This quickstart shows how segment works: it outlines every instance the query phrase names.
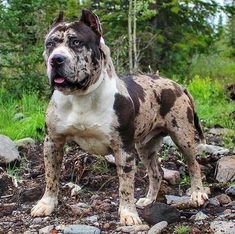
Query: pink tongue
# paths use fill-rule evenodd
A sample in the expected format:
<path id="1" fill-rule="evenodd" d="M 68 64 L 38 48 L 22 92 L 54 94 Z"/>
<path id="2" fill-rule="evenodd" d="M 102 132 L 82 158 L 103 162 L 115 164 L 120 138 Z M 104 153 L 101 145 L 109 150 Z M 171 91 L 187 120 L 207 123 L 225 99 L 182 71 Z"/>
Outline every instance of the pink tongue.
<path id="1" fill-rule="evenodd" d="M 63 78 L 55 78 L 54 81 L 55 83 L 59 83 L 60 84 L 64 82 L 66 80 Z"/>

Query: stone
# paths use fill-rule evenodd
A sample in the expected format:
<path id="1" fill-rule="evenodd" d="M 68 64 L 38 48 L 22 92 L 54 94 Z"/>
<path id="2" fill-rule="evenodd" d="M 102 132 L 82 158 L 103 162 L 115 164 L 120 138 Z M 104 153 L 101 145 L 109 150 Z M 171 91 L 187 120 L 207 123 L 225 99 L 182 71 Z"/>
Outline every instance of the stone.
<path id="1" fill-rule="evenodd" d="M 39 230 L 39 234 L 45 234 L 52 233 L 53 228 L 54 230 L 54 225 L 50 225 L 48 226 L 47 226 Z"/>
<path id="2" fill-rule="evenodd" d="M 111 164 L 115 164 L 115 159 L 113 155 L 111 154 L 107 155 L 104 156 L 107 161 Z"/>
<path id="3" fill-rule="evenodd" d="M 79 234 L 77 233 L 82 234 L 100 234 L 101 230 L 96 227 L 85 225 L 67 225 L 69 226 L 65 226 L 64 231 L 63 233 L 66 234 Z"/>
<path id="4" fill-rule="evenodd" d="M 147 225 L 133 225 L 131 226 L 122 226 L 117 228 L 116 230 L 117 232 L 126 233 L 135 233 L 147 231 L 149 230 L 149 226 Z"/>
<path id="5" fill-rule="evenodd" d="M 72 197 L 78 195 L 80 193 L 81 189 L 82 188 L 78 185 L 71 182 L 70 182 L 66 184 L 65 185 L 64 187 L 66 188 L 67 187 L 71 189 L 71 195 Z"/>
<path id="6" fill-rule="evenodd" d="M 165 195 L 165 196 L 167 200 L 167 204 L 168 204 L 180 209 L 191 208 L 193 205 L 191 201 L 190 196 L 179 196 L 169 195 Z"/>
<path id="7" fill-rule="evenodd" d="M 228 195 L 224 194 L 219 194 L 221 195 L 217 195 L 216 197 L 220 204 L 222 205 L 230 203 L 232 201 L 230 197 Z"/>
<path id="8" fill-rule="evenodd" d="M 212 230 L 214 234 L 234 234 L 235 232 L 235 222 L 233 221 L 213 221 L 212 223 L 211 221 L 210 227 Z"/>
<path id="9" fill-rule="evenodd" d="M 68 205 L 68 207 L 73 211 L 71 212 L 75 215 L 83 216 L 90 212 L 91 209 L 87 204 L 83 203 L 76 203 L 78 204 Z"/>
<path id="10" fill-rule="evenodd" d="M 43 220 L 43 219 L 39 217 L 35 217 L 37 218 L 34 218 L 32 223 L 34 224 L 38 224 L 42 222 Z"/>
<path id="11" fill-rule="evenodd" d="M 176 146 L 174 142 L 173 141 L 170 136 L 167 136 L 163 138 L 163 144 L 167 145 L 171 147 L 175 147 Z"/>
<path id="12" fill-rule="evenodd" d="M 234 181 L 235 179 L 235 155 L 231 156 L 228 156 L 220 158 L 217 162 L 216 171 L 216 180 L 220 182 L 225 182 Z"/>
<path id="13" fill-rule="evenodd" d="M 85 218 L 85 220 L 93 223 L 98 221 L 98 217 L 99 219 L 98 215 L 91 215 L 93 216 L 89 216 Z"/>
<path id="14" fill-rule="evenodd" d="M 196 221 L 200 221 L 208 218 L 208 216 L 201 211 L 200 211 L 195 215 L 190 218 L 191 219 Z"/>
<path id="15" fill-rule="evenodd" d="M 20 113 L 16 113 L 13 118 L 13 121 L 18 121 L 25 118 L 25 115 L 23 113 L 19 112 Z"/>
<path id="16" fill-rule="evenodd" d="M 0 164 L 6 164 L 20 159 L 20 157 L 19 153 L 15 144 L 9 137 L 2 135 L 0 135 Z"/>
<path id="17" fill-rule="evenodd" d="M 210 135 L 211 134 L 218 135 L 226 135 L 234 133 L 234 130 L 226 128 L 213 128 L 209 130 Z"/>
<path id="18" fill-rule="evenodd" d="M 180 213 L 175 207 L 167 205 L 163 203 L 152 203 L 144 208 L 143 214 L 143 218 L 148 224 L 153 225 L 162 221 L 168 221 L 166 222 L 170 224 L 179 221 L 180 217 Z"/>
<path id="19" fill-rule="evenodd" d="M 35 141 L 31 138 L 27 137 L 29 138 L 25 138 L 18 140 L 16 140 L 15 143 L 19 150 L 20 149 L 28 149 L 33 146 L 35 145 Z"/>
<path id="20" fill-rule="evenodd" d="M 218 197 L 212 197 L 214 198 L 209 198 L 208 203 L 208 205 L 214 207 L 212 206 L 216 207 L 220 206 L 220 203 L 218 199 L 216 198 Z"/>
<path id="21" fill-rule="evenodd" d="M 230 187 L 226 189 L 225 193 L 229 195 L 235 196 L 235 185 L 231 185 Z"/>
<path id="22" fill-rule="evenodd" d="M 174 170 L 170 170 L 162 167 L 162 169 L 164 173 L 164 179 L 166 180 L 172 185 L 178 184 L 180 180 L 180 175 L 179 171 Z"/>
<path id="23" fill-rule="evenodd" d="M 163 230 L 165 228 L 169 225 L 168 224 L 166 221 L 162 221 L 156 224 L 152 227 L 151 228 L 148 232 L 147 234 L 160 234 Z"/>
<path id="24" fill-rule="evenodd" d="M 225 155 L 229 153 L 229 149 L 224 148 L 219 146 L 204 144 L 198 144 L 197 149 L 197 154 L 201 154 L 206 153 L 214 155 Z"/>

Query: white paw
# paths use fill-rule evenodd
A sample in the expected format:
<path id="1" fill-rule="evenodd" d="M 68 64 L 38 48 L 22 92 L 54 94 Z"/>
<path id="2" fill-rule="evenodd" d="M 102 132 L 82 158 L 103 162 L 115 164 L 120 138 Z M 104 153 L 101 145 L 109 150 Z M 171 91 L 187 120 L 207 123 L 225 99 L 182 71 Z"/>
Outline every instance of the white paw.
<path id="1" fill-rule="evenodd" d="M 141 198 L 137 201 L 136 206 L 139 208 L 143 208 L 148 205 L 152 203 L 153 201 L 151 199 L 147 198 Z"/>
<path id="2" fill-rule="evenodd" d="M 208 200 L 208 196 L 207 193 L 198 191 L 194 191 L 191 195 L 191 199 L 192 203 L 196 205 L 197 206 L 201 206 Z"/>
<path id="3" fill-rule="evenodd" d="M 57 204 L 57 198 L 53 197 L 44 197 L 32 208 L 31 212 L 31 216 L 35 216 L 33 217 L 40 216 L 46 216 L 50 215 L 53 211 L 55 207 Z"/>
<path id="4" fill-rule="evenodd" d="M 123 225 L 138 225 L 142 224 L 142 221 L 141 221 L 137 212 L 138 211 L 131 211 L 127 210 L 124 210 L 120 211 L 120 223 Z"/>

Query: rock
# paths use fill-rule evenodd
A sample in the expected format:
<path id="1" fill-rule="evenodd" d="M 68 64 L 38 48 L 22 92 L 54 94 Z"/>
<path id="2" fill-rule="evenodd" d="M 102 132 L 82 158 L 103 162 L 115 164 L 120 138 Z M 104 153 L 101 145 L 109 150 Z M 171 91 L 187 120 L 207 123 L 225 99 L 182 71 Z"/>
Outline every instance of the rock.
<path id="1" fill-rule="evenodd" d="M 114 164 L 115 164 L 115 159 L 113 155 L 111 154 L 107 155 L 106 154 L 105 158 L 109 163 Z"/>
<path id="2" fill-rule="evenodd" d="M 28 149 L 33 146 L 35 145 L 35 141 L 31 138 L 22 138 L 24 139 L 16 140 L 15 143 L 18 148 L 19 149 L 23 148 L 24 149 Z"/>
<path id="3" fill-rule="evenodd" d="M 173 141 L 170 136 L 167 136 L 163 138 L 163 144 L 173 147 L 175 147 L 176 146 L 174 142 Z"/>
<path id="4" fill-rule="evenodd" d="M 191 219 L 196 221 L 200 221 L 208 218 L 208 216 L 201 211 L 200 211 L 195 215 L 190 218 Z"/>
<path id="5" fill-rule="evenodd" d="M 190 196 L 180 196 L 182 197 L 178 196 L 170 195 L 165 195 L 165 196 L 167 200 L 167 204 L 171 205 L 177 208 L 182 209 L 191 208 L 193 205 L 191 201 Z"/>
<path id="6" fill-rule="evenodd" d="M 180 173 L 178 171 L 174 170 L 170 170 L 162 167 L 164 174 L 164 179 L 167 180 L 170 184 L 174 185 L 179 183 L 180 179 Z"/>
<path id="7" fill-rule="evenodd" d="M 90 212 L 91 209 L 87 204 L 83 203 L 76 203 L 78 204 L 68 205 L 68 207 L 73 211 L 71 212 L 75 215 L 83 216 Z"/>
<path id="8" fill-rule="evenodd" d="M 219 194 L 221 195 L 217 195 L 216 197 L 220 204 L 222 205 L 230 203 L 232 201 L 230 197 L 228 195 L 224 194 Z"/>
<path id="9" fill-rule="evenodd" d="M 231 185 L 230 187 L 226 189 L 225 193 L 229 195 L 235 196 L 235 185 Z"/>
<path id="10" fill-rule="evenodd" d="M 226 128 L 213 128 L 209 130 L 210 135 L 211 134 L 218 135 L 226 135 L 234 133 L 234 130 Z"/>
<path id="11" fill-rule="evenodd" d="M 42 222 L 43 220 L 43 219 L 39 217 L 35 217 L 37 218 L 34 218 L 32 223 L 34 224 L 38 224 Z"/>
<path id="12" fill-rule="evenodd" d="M 39 230 L 39 234 L 46 234 L 53 233 L 52 230 L 53 232 L 54 226 L 55 225 L 51 225 L 47 226 Z"/>
<path id="13" fill-rule="evenodd" d="M 4 164 L 12 162 L 20 159 L 20 156 L 15 144 L 11 139 L 6 136 L 2 135 L 0 135 L 0 164 Z"/>
<path id="14" fill-rule="evenodd" d="M 148 232 L 147 234 L 160 234 L 164 228 L 166 228 L 168 225 L 169 224 L 165 221 L 161 221 L 163 222 L 160 222 L 156 224 L 152 227 L 151 228 Z"/>
<path id="15" fill-rule="evenodd" d="M 145 207 L 143 213 L 143 218 L 148 224 L 153 225 L 162 221 L 168 221 L 166 222 L 170 224 L 179 221 L 180 217 L 180 212 L 174 207 L 167 205 L 163 203 L 154 203 Z"/>
<path id="16" fill-rule="evenodd" d="M 235 222 L 231 221 L 213 221 L 212 223 L 211 221 L 210 227 L 212 230 L 214 234 L 224 234 L 222 233 L 230 234 L 234 234 L 235 232 Z"/>
<path id="17" fill-rule="evenodd" d="M 219 146 L 204 144 L 198 144 L 197 149 L 197 154 L 208 153 L 208 154 L 217 155 L 224 155 L 229 153 L 229 149 L 224 148 Z"/>
<path id="18" fill-rule="evenodd" d="M 63 233 L 66 234 L 79 234 L 77 233 L 82 234 L 99 234 L 101 230 L 96 227 L 85 225 L 67 225 L 69 226 L 65 226 L 64 231 Z"/>
<path id="19" fill-rule="evenodd" d="M 81 189 L 82 188 L 78 185 L 71 182 L 70 182 L 66 184 L 65 185 L 64 187 L 66 188 L 67 187 L 71 189 L 71 195 L 72 197 L 78 195 Z"/>
<path id="20" fill-rule="evenodd" d="M 208 202 L 208 206 L 211 206 L 214 207 L 212 206 L 216 207 L 220 206 L 220 203 L 218 199 L 216 198 L 218 197 L 212 197 L 214 198 L 209 198 Z"/>
<path id="21" fill-rule="evenodd" d="M 91 215 L 93 216 L 86 217 L 85 220 L 93 223 L 98 221 L 98 215 Z"/>
<path id="22" fill-rule="evenodd" d="M 19 112 L 20 113 L 16 113 L 13 118 L 13 121 L 17 121 L 25 118 L 25 115 L 24 114 Z"/>
<path id="23" fill-rule="evenodd" d="M 35 187 L 23 190 L 24 191 L 21 191 L 20 195 L 20 199 L 23 203 L 26 202 L 36 201 L 40 199 L 41 198 L 43 194 L 43 190 L 42 187 L 38 186 L 40 187 Z"/>
<path id="24" fill-rule="evenodd" d="M 117 228 L 116 230 L 117 232 L 126 233 L 134 233 L 143 232 L 149 230 L 149 226 L 147 225 L 133 225 L 131 226 L 122 226 Z M 115 231 L 114 233 L 116 233 Z"/>
<path id="25" fill-rule="evenodd" d="M 235 179 L 235 155 L 231 156 L 228 156 L 220 158 L 217 163 L 216 170 L 216 180 L 220 182 L 225 182 L 234 181 Z"/>

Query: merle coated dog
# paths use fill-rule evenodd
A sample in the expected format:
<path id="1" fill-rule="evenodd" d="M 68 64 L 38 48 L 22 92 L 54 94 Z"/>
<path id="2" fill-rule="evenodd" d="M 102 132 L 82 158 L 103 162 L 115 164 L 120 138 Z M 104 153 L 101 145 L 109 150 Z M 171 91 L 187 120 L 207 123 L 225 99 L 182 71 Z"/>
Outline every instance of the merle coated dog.
<path id="1" fill-rule="evenodd" d="M 44 195 L 32 210 L 31 215 L 36 216 L 50 215 L 58 202 L 59 179 L 63 155 L 63 147 L 68 139 L 74 140 L 83 150 L 95 154 L 104 155 L 114 153 L 119 181 L 119 192 L 120 200 L 119 211 L 121 224 L 132 225 L 142 223 L 135 207 L 143 207 L 155 201 L 161 184 L 162 176 L 158 162 L 157 153 L 161 145 L 163 136 L 169 134 L 184 156 L 187 163 L 191 181 L 191 200 L 200 207 L 208 197 L 203 188 L 199 166 L 195 159 L 195 132 L 198 132 L 200 138 L 204 138 L 199 120 L 196 113 L 192 98 L 186 90 L 174 81 L 158 76 L 139 75 L 122 77 L 118 77 L 115 71 L 110 54 L 109 49 L 105 44 L 101 36 L 101 27 L 98 17 L 89 10 L 83 10 L 80 20 L 68 23 L 64 21 L 62 13 L 55 19 L 45 40 L 45 47 L 44 56 L 47 67 L 47 72 L 50 84 L 54 91 L 47 110 L 46 119 L 47 132 L 44 144 L 44 153 L 46 188 Z M 135 158 L 135 148 L 147 170 L 149 179 L 149 189 L 146 197 L 139 199 L 135 206 L 134 192 Z"/>

